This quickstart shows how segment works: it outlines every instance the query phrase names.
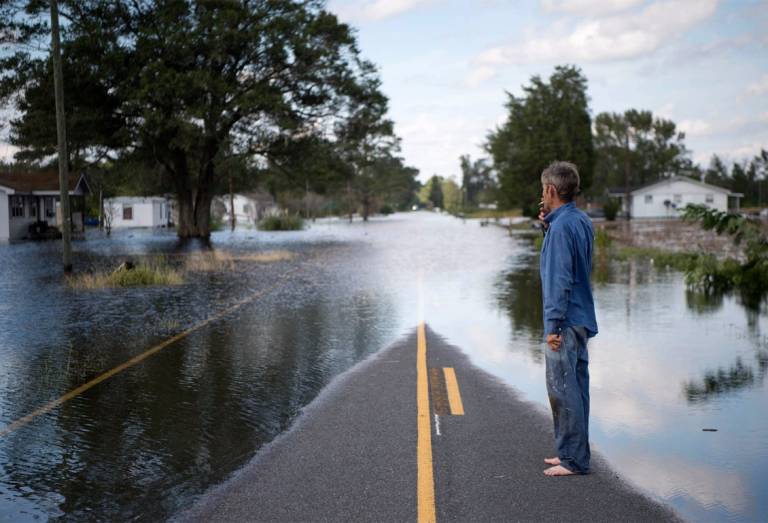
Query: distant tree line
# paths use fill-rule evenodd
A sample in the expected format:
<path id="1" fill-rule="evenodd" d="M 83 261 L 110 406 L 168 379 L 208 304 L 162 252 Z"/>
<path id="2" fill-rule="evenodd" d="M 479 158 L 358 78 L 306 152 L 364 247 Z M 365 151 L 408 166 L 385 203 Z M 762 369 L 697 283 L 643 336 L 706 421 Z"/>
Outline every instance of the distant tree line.
<path id="1" fill-rule="evenodd" d="M 745 194 L 744 205 L 762 205 L 768 203 L 768 187 L 763 185 L 768 173 L 768 153 L 764 150 L 750 161 L 733 164 L 729 169 L 719 157 L 714 156 L 709 167 L 705 169 L 693 163 L 684 142 L 685 136 L 673 121 L 655 116 L 649 111 L 630 109 L 622 113 L 603 112 L 592 118 L 587 93 L 587 79 L 576 66 L 558 66 L 548 80 L 533 75 L 529 85 L 524 85 L 521 97 L 507 92 L 507 120 L 489 133 L 485 146 L 491 164 L 480 163 L 487 173 L 477 178 L 478 168 L 470 165 L 468 157 L 461 156 L 460 163 L 464 176 L 462 188 L 465 194 L 476 194 L 476 180 L 485 179 L 484 187 L 493 187 L 493 194 L 503 208 L 519 207 L 527 216 L 535 216 L 540 195 L 540 173 L 553 160 L 569 160 L 578 165 L 583 195 L 595 201 L 606 202 L 609 189 L 628 192 L 634 188 L 676 175 L 685 175 Z"/>
<path id="2" fill-rule="evenodd" d="M 60 0 L 69 168 L 93 172 L 105 188 L 147 193 L 174 192 L 179 206 L 178 234 L 183 237 L 210 235 L 210 206 L 215 194 L 264 187 L 277 196 L 307 199 L 312 194 L 325 196 L 337 212 L 369 214 L 385 204 L 403 208 L 413 203 L 417 171 L 404 164 L 375 66 L 361 57 L 354 32 L 327 10 L 323 0 L 194 1 L 190 0 Z M 38 166 L 50 163 L 56 152 L 56 132 L 49 44 L 48 3 L 37 0 L 6 0 L 0 4 L 0 102 L 16 107 L 19 117 L 10 122 L 10 142 L 21 149 L 15 159 Z"/>

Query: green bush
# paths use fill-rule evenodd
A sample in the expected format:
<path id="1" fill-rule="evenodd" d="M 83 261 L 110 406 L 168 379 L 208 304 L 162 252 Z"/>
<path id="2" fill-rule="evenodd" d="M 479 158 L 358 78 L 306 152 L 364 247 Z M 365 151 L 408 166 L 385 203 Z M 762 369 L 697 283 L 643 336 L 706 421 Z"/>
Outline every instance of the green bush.
<path id="1" fill-rule="evenodd" d="M 610 221 L 614 221 L 616 219 L 620 206 L 618 199 L 614 198 L 609 198 L 603 205 L 603 209 L 605 216 L 606 220 Z"/>
<path id="2" fill-rule="evenodd" d="M 384 204 L 380 209 L 380 213 L 384 215 L 389 215 L 394 213 L 395 212 L 393 208 L 389 205 L 388 204 Z"/>
<path id="3" fill-rule="evenodd" d="M 301 230 L 304 226 L 304 221 L 299 215 L 280 215 L 278 216 L 267 216 L 258 222 L 258 229 L 265 231 L 280 231 Z"/>
<path id="4" fill-rule="evenodd" d="M 606 249 L 610 247 L 612 243 L 612 240 L 606 231 L 602 227 L 598 227 L 596 231 L 594 240 L 595 244 L 598 249 Z"/>

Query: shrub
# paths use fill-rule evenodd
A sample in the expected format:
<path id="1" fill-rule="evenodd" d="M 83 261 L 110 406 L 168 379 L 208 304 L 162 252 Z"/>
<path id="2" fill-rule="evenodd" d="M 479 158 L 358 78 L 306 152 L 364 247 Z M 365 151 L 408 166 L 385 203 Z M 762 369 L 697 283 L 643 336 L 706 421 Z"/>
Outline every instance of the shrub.
<path id="1" fill-rule="evenodd" d="M 389 205 L 388 204 L 384 204 L 380 209 L 380 213 L 384 215 L 389 215 L 394 213 L 394 209 Z"/>
<path id="2" fill-rule="evenodd" d="M 297 215 L 274 215 L 272 216 L 267 216 L 258 222 L 258 229 L 265 231 L 280 231 L 299 230 L 303 229 L 304 225 L 303 219 Z"/>
<path id="3" fill-rule="evenodd" d="M 614 198 L 609 198 L 603 205 L 603 209 L 605 216 L 606 220 L 610 221 L 614 221 L 616 219 L 620 206 L 618 199 Z"/>

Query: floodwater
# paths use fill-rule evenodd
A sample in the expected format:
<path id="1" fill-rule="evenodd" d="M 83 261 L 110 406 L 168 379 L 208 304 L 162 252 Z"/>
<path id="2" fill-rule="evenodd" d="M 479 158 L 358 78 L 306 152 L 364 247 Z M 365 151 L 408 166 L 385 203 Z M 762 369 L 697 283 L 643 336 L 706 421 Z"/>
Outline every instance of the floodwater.
<path id="1" fill-rule="evenodd" d="M 71 291 L 61 279 L 57 243 L 0 244 L 0 426 L 8 424 L 95 377 L 257 292 L 257 298 L 0 439 L 0 520 L 155 520 L 170 517 L 243 465 L 267 442 L 279 435 L 333 377 L 414 329 L 422 314 L 431 328 L 465 350 L 475 363 L 509 383 L 542 409 L 546 406 L 537 259 L 531 238 L 432 213 L 411 213 L 349 224 L 342 220 L 320 221 L 304 232 L 268 233 L 244 230 L 214 233 L 213 247 L 238 254 L 279 249 L 296 253 L 294 260 L 269 263 L 237 262 L 234 270 L 191 273 L 180 287 Z M 646 264 L 603 262 L 595 273 L 594 287 L 600 334 L 590 342 L 593 445 L 632 483 L 694 521 L 752 521 L 768 519 L 768 488 L 762 473 L 768 466 L 768 314 L 743 307 L 736 297 L 707 298 L 685 292 L 682 274 Z M 208 247 L 194 242 L 180 243 L 168 232 L 131 231 L 105 238 L 96 233 L 75 244 L 76 267 L 114 267 L 125 259 L 160 254 L 176 259 Z"/>

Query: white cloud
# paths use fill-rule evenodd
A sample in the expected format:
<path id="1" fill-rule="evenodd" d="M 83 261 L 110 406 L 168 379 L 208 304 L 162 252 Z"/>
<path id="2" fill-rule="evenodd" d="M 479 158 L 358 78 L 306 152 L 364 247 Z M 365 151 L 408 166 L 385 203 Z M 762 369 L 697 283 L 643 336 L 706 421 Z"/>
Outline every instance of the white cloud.
<path id="1" fill-rule="evenodd" d="M 704 136 L 709 134 L 712 132 L 713 128 L 711 124 L 701 119 L 693 119 L 689 120 L 682 120 L 678 125 L 678 129 L 686 134 L 686 136 Z"/>
<path id="2" fill-rule="evenodd" d="M 640 10 L 634 10 L 616 15 L 587 19 L 575 24 L 572 30 L 563 34 L 542 37 L 535 33 L 525 40 L 511 45 L 488 49 L 476 58 L 476 63 L 483 65 L 499 65 L 550 62 L 606 62 L 631 59 L 651 54 L 692 27 L 713 15 L 719 0 L 661 0 L 652 3 Z"/>
<path id="3" fill-rule="evenodd" d="M 485 65 L 478 65 L 469 73 L 465 79 L 465 84 L 469 87 L 474 88 L 479 86 L 486 81 L 497 76 L 497 70 L 493 67 Z"/>
<path id="4" fill-rule="evenodd" d="M 645 0 L 541 0 L 541 4 L 544 10 L 548 12 L 561 12 L 582 15 L 601 15 L 623 11 L 641 4 Z"/>
<path id="5" fill-rule="evenodd" d="M 18 150 L 18 148 L 9 144 L 0 142 L 0 161 L 13 161 L 13 156 Z"/>
<path id="6" fill-rule="evenodd" d="M 735 471 L 671 455 L 661 456 L 640 451 L 640 453 L 633 453 L 631 461 L 627 460 L 624 466 L 629 468 L 632 480 L 664 500 L 678 497 L 682 494 L 689 496 L 699 504 L 705 507 L 722 506 L 735 513 L 740 514 L 745 512 L 749 506 L 750 486 L 748 480 L 741 474 Z"/>
<path id="7" fill-rule="evenodd" d="M 459 156 L 468 152 L 477 156 L 487 130 L 487 121 L 481 118 L 451 117 L 443 115 L 438 116 L 425 111 L 415 113 L 397 120 L 396 131 L 403 139 L 403 152 L 409 163 L 419 166 L 429 166 L 428 171 L 421 170 L 420 178 L 424 180 L 436 173 L 446 177 L 459 171 Z"/>
<path id="8" fill-rule="evenodd" d="M 747 88 L 747 93 L 754 95 L 762 95 L 768 93 L 768 74 L 764 74 L 760 79 L 755 82 L 749 84 Z"/>
<path id="9" fill-rule="evenodd" d="M 339 13 L 341 18 L 350 20 L 355 22 L 378 21 L 395 16 L 438 1 L 439 0 L 370 0 L 360 1 L 355 1 L 333 2 L 330 9 Z"/>

